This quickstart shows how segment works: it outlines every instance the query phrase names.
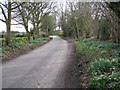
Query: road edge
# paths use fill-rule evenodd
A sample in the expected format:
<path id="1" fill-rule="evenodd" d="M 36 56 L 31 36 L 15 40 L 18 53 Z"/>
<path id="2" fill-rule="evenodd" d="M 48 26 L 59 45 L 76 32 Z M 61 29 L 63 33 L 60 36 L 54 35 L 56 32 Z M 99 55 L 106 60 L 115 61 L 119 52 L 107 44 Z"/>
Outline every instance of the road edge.
<path id="1" fill-rule="evenodd" d="M 53 38 L 51 38 L 46 41 L 42 43 L 36 44 L 31 47 L 29 47 L 22 51 L 25 51 L 23 52 L 19 51 L 20 53 L 16 55 L 13 55 L 8 58 L 3 59 L 2 57 L 2 64 L 3 64 L 13 59 L 23 55 L 26 54 L 27 54 L 32 51 L 50 42 Z"/>

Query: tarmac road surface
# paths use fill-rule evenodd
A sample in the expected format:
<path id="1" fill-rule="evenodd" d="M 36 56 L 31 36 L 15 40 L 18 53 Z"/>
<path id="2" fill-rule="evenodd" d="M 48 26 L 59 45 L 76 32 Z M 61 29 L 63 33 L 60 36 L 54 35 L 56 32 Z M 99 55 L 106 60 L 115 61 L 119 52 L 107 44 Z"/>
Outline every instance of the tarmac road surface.
<path id="1" fill-rule="evenodd" d="M 53 36 L 53 39 L 48 43 L 32 51 L 27 54 L 20 56 L 14 59 L 4 63 L 2 66 L 2 87 L 5 88 L 61 88 L 65 87 L 64 80 L 65 76 L 64 75 L 65 67 L 68 63 L 70 60 L 68 59 L 70 51 L 68 48 L 68 42 L 56 36 Z"/>

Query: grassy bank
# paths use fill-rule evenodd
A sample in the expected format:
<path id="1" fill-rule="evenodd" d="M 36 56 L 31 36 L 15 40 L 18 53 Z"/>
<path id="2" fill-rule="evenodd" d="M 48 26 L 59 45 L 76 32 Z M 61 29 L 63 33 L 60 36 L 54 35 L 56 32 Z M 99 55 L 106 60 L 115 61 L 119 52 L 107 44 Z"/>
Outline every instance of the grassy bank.
<path id="1" fill-rule="evenodd" d="M 40 46 L 50 40 L 49 36 L 47 39 L 47 37 L 45 38 L 41 37 L 35 40 L 27 41 L 27 38 L 23 38 L 25 37 L 21 38 L 18 38 L 13 41 L 12 42 L 9 46 L 4 45 L 4 42 L 2 48 L 0 49 L 0 53 L 2 53 L 2 60 L 5 61 L 12 58 L 16 57 L 22 54 L 26 53 L 31 50 L 35 48 Z"/>
<path id="2" fill-rule="evenodd" d="M 78 40 L 74 41 L 76 44 L 76 48 L 77 52 L 83 55 L 82 58 L 82 62 L 86 62 L 84 63 L 88 65 L 82 65 L 85 70 L 85 72 L 89 77 L 88 81 L 89 83 L 87 85 L 88 88 L 120 88 L 120 49 L 119 44 L 112 43 L 108 42 L 110 43 L 100 41 L 92 40 L 82 39 L 79 41 Z"/>

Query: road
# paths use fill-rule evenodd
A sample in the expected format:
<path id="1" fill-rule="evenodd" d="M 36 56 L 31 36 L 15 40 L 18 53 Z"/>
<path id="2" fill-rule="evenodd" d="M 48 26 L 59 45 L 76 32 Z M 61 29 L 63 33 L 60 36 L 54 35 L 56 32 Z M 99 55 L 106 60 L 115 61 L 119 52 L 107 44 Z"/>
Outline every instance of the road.
<path id="1" fill-rule="evenodd" d="M 69 59 L 70 53 L 70 49 L 68 49 L 68 45 L 67 41 L 64 40 L 56 36 L 54 36 L 52 40 L 48 43 L 26 54 L 18 57 L 3 64 L 2 67 L 2 87 L 5 88 L 61 88 L 65 86 L 64 81 L 65 76 L 64 74 L 66 65 L 67 65 L 70 60 Z"/>

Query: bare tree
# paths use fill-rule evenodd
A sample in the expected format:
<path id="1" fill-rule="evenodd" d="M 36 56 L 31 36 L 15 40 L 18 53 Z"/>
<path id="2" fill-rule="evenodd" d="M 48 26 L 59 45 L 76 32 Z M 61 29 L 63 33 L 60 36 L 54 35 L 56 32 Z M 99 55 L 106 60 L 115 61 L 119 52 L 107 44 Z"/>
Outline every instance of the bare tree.
<path id="1" fill-rule="evenodd" d="M 25 2 L 25 3 L 21 5 L 17 8 L 14 10 L 14 18 L 15 16 L 14 20 L 18 23 L 16 24 L 20 24 L 23 25 L 26 31 L 28 38 L 29 41 L 30 39 L 30 31 L 28 29 L 28 24 L 30 20 L 31 9 L 30 2 Z M 19 2 L 17 2 L 16 5 L 19 5 Z"/>
<path id="2" fill-rule="evenodd" d="M 11 0 L 7 1 L 9 2 L 0 3 L 0 7 L 2 11 L 2 13 L 4 17 L 4 19 L 0 19 L 0 20 L 6 24 L 7 33 L 6 38 L 6 43 L 8 46 L 10 42 L 10 38 L 11 24 L 11 17 L 12 19 L 11 15 L 12 11 L 18 7 L 22 4 L 24 3 L 18 4 L 20 5 L 14 6 L 14 3 L 16 2 L 11 2 Z"/>
<path id="3" fill-rule="evenodd" d="M 31 20 L 30 18 L 31 23 L 33 26 L 33 39 L 35 39 L 35 36 L 36 32 L 39 38 L 39 32 L 41 20 L 48 14 L 49 14 L 51 9 L 52 3 L 46 2 L 36 2 L 38 3 L 33 2 L 32 4 L 31 2 L 31 8 L 32 6 L 31 11 L 31 18 L 30 16 Z"/>

